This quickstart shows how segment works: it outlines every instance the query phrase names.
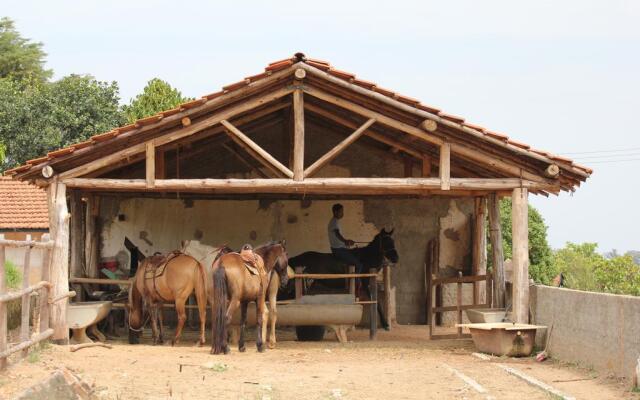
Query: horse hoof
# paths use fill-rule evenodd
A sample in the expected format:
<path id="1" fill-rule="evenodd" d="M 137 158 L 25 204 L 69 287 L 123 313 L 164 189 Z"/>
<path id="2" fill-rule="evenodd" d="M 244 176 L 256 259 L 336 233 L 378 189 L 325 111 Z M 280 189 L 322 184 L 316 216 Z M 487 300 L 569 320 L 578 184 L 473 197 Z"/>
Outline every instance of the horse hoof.
<path id="1" fill-rule="evenodd" d="M 230 347 L 227 345 L 224 349 L 224 354 L 229 354 L 230 352 Z"/>
<path id="2" fill-rule="evenodd" d="M 263 353 L 265 351 L 265 347 L 264 344 L 259 344 L 261 345 L 257 345 L 257 348 L 258 352 Z"/>
<path id="3" fill-rule="evenodd" d="M 241 346 L 240 348 L 239 346 L 239 350 L 240 352 L 244 352 L 246 351 L 246 347 L 245 346 Z"/>
<path id="4" fill-rule="evenodd" d="M 387 325 L 382 327 L 384 328 L 383 329 L 386 331 L 390 331 L 390 327 Z"/>
<path id="5" fill-rule="evenodd" d="M 268 343 L 268 348 L 270 349 L 274 349 L 276 346 L 276 344 L 271 342 Z"/>

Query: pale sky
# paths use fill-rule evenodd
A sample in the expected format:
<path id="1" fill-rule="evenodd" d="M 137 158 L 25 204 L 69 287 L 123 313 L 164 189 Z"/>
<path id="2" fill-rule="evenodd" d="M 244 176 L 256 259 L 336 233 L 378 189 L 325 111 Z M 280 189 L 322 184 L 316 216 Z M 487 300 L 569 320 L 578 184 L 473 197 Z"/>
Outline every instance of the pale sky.
<path id="1" fill-rule="evenodd" d="M 0 16 L 12 17 L 23 35 L 43 43 L 56 78 L 72 73 L 89 73 L 99 79 L 118 82 L 123 103 L 138 93 L 153 76 L 164 79 L 187 95 L 197 97 L 261 71 L 266 64 L 301 51 L 311 57 L 330 61 L 334 66 L 431 105 L 541 149 L 567 155 L 595 169 L 594 175 L 572 196 L 566 194 L 548 199 L 531 195 L 531 203 L 541 211 L 549 227 L 549 239 L 552 247 L 561 247 L 566 242 L 599 242 L 601 251 L 640 249 L 637 233 L 640 220 L 638 173 L 640 169 L 640 129 L 636 123 L 640 105 L 640 1 L 398 1 L 321 1 L 228 2 L 154 1 L 2 1 Z"/>

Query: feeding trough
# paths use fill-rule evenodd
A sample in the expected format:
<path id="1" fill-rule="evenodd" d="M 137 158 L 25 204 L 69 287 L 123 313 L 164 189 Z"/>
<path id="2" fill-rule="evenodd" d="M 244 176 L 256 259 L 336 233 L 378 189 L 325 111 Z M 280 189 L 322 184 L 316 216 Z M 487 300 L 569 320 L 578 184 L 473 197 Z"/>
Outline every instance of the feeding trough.
<path id="1" fill-rule="evenodd" d="M 475 346 L 478 351 L 485 353 L 501 356 L 521 357 L 528 356 L 532 353 L 535 340 L 536 330 L 547 327 L 534 325 L 503 322 L 501 323 L 482 323 L 456 324 L 456 327 L 468 328 L 471 334 Z"/>
<path id="2" fill-rule="evenodd" d="M 73 343 L 90 343 L 93 341 L 86 335 L 86 328 L 91 329 L 91 333 L 97 336 L 100 341 L 104 341 L 104 335 L 98 331 L 96 324 L 106 317 L 111 309 L 112 301 L 93 301 L 91 302 L 82 302 L 70 303 L 67 307 L 67 319 L 69 326 L 73 333 L 70 341 Z"/>
<path id="3" fill-rule="evenodd" d="M 467 309 L 466 312 L 467 317 L 471 323 L 499 323 L 504 321 L 506 316 L 506 310 L 503 308 L 478 308 L 474 309 Z"/>

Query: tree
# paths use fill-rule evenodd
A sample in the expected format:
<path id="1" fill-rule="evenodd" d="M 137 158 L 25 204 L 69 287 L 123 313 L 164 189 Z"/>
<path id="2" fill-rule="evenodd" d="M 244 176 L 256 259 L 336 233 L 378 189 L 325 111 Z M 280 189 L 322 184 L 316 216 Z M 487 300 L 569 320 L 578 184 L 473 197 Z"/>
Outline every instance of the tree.
<path id="1" fill-rule="evenodd" d="M 0 78 L 9 78 L 17 80 L 23 80 L 28 78 L 43 82 L 50 78 L 52 74 L 51 70 L 44 69 L 45 58 L 46 54 L 42 49 L 42 43 L 38 42 L 32 42 L 28 39 L 24 38 L 16 31 L 14 23 L 11 19 L 5 17 L 0 19 Z"/>
<path id="2" fill-rule="evenodd" d="M 534 281 L 545 284 L 549 283 L 557 273 L 554 267 L 552 253 L 547 241 L 547 227 L 541 214 L 533 206 L 529 205 L 528 210 L 528 226 L 529 248 L 529 255 L 530 259 L 529 274 Z M 506 198 L 500 201 L 500 215 L 502 232 L 504 255 L 505 259 L 512 258 L 512 208 L 511 199 Z"/>
<path id="3" fill-rule="evenodd" d="M 139 119 L 153 115 L 163 111 L 171 109 L 182 103 L 191 100 L 182 96 L 181 92 L 176 89 L 172 88 L 170 84 L 158 78 L 154 78 L 148 82 L 142 93 L 136 96 L 136 98 L 131 100 L 130 105 L 122 107 L 127 119 L 130 123 L 134 122 Z"/>
<path id="4" fill-rule="evenodd" d="M 91 135 L 103 132 L 123 124 L 124 119 L 118 105 L 118 87 L 115 82 L 109 83 L 97 81 L 91 76 L 72 75 L 51 83 L 30 79 L 20 82 L 10 79 L 0 79 L 0 135 L 6 148 L 6 157 L 0 166 L 2 170 L 21 164 L 30 159 L 42 156 L 48 152 L 86 139 Z"/>

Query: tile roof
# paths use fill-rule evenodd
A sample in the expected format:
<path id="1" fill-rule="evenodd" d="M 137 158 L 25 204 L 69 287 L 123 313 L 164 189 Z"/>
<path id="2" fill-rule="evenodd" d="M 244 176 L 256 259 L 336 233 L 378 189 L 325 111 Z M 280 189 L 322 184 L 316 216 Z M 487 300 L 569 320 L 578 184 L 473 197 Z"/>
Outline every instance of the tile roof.
<path id="1" fill-rule="evenodd" d="M 4 177 L 0 176 L 0 230 L 16 230 L 45 229 L 49 229 L 49 222 L 46 192 L 34 185 L 24 182 L 14 180 L 9 177 Z"/>
<path id="2" fill-rule="evenodd" d="M 532 157 L 545 157 L 552 161 L 559 162 L 561 166 L 575 170 L 580 170 L 582 174 L 590 175 L 593 169 L 576 164 L 571 159 L 540 150 L 535 149 L 528 145 L 514 140 L 503 134 L 492 131 L 467 121 L 462 117 L 445 113 L 438 108 L 430 105 L 422 104 L 419 100 L 379 87 L 376 83 L 357 78 L 355 74 L 333 68 L 329 62 L 306 57 L 303 53 L 297 53 L 292 57 L 283 59 L 268 64 L 262 73 L 247 77 L 240 81 L 224 86 L 220 91 L 212 93 L 180 105 L 176 108 L 139 120 L 132 124 L 114 129 L 108 132 L 98 134 L 92 137 L 87 141 L 48 153 L 46 156 L 27 161 L 25 165 L 6 171 L 5 174 L 10 175 L 25 172 L 33 166 L 64 156 L 71 154 L 76 150 L 94 145 L 116 137 L 123 133 L 161 122 L 162 118 L 190 109 L 198 107 L 215 98 L 243 88 L 248 85 L 265 78 L 277 71 L 288 68 L 298 62 L 302 62 L 327 73 L 332 76 L 398 101 L 422 111 L 426 111 L 443 119 L 458 124 L 460 128 L 468 129 L 482 137 L 493 140 L 497 139 L 506 145 L 510 145 L 524 151 Z"/>

